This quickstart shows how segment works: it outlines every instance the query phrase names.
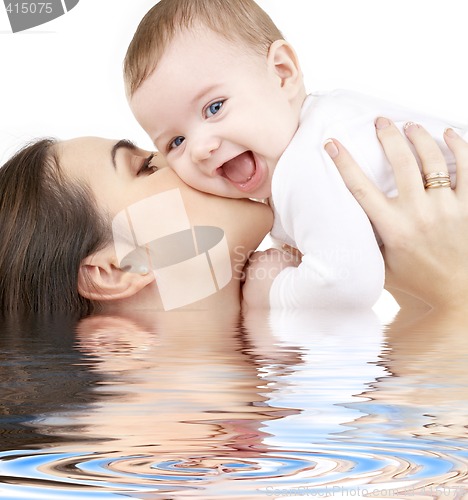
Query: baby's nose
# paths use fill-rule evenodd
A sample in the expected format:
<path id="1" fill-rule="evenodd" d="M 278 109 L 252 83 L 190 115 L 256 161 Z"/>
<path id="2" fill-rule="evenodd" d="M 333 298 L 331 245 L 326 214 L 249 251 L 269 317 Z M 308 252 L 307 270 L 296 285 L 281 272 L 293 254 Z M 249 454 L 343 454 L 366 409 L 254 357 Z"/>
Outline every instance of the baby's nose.
<path id="1" fill-rule="evenodd" d="M 192 150 L 192 160 L 196 163 L 202 162 L 210 158 L 215 151 L 219 148 L 220 143 L 219 139 L 213 136 L 205 136 L 201 137 L 197 137 L 192 144 L 191 152 Z"/>

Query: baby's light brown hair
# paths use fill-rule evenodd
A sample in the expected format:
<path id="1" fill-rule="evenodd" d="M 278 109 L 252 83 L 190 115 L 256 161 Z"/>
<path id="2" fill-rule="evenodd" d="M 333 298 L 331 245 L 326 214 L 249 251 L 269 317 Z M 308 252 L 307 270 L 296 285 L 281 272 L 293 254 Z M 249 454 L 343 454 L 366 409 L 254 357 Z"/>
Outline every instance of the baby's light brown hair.
<path id="1" fill-rule="evenodd" d="M 271 44 L 275 41 L 283 38 L 282 34 L 268 15 L 252 0 L 160 0 L 142 19 L 128 48 L 124 63 L 124 77 L 127 94 L 129 99 L 155 69 L 165 50 L 173 39 L 175 35 L 186 29 L 197 27 L 204 29 L 209 29 L 231 42 L 242 43 L 259 54 L 266 57 Z"/>

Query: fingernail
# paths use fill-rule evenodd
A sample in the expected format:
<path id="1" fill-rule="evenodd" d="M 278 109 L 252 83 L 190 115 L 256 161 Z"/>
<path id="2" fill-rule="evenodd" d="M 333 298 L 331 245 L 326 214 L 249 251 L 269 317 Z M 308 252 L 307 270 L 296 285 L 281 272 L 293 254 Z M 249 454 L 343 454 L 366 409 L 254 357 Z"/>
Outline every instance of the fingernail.
<path id="1" fill-rule="evenodd" d="M 331 158 L 335 158 L 338 154 L 339 152 L 337 147 L 332 139 L 328 139 L 324 144 L 324 148 L 328 154 Z"/>
<path id="2" fill-rule="evenodd" d="M 446 136 L 453 138 L 457 137 L 458 134 L 451 128 L 449 127 L 450 128 L 446 128 L 444 132 Z"/>
<path id="3" fill-rule="evenodd" d="M 415 123 L 410 121 L 410 122 L 405 123 L 404 128 L 405 133 L 409 133 L 413 130 L 420 127 L 419 126 L 419 125 Z"/>
<path id="4" fill-rule="evenodd" d="M 378 117 L 375 121 L 375 127 L 380 130 L 383 129 L 388 128 L 386 127 L 390 126 L 390 121 L 386 118 L 382 117 Z"/>

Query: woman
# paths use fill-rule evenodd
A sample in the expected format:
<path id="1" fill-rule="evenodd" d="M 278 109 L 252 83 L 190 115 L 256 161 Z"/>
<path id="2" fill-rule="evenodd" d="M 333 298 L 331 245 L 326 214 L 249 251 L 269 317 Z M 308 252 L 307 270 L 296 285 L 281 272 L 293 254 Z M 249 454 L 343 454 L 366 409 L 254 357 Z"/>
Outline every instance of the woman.
<path id="1" fill-rule="evenodd" d="M 117 254 L 119 233 L 112 230 L 118 215 L 136 203 L 167 193 L 176 194 L 185 213 L 178 220 L 186 216 L 189 228 L 206 227 L 221 230 L 226 238 L 228 250 L 228 269 L 221 270 L 229 283 L 214 294 L 206 293 L 204 298 L 197 301 L 197 307 L 239 307 L 240 283 L 245 262 L 268 232 L 272 223 L 271 211 L 266 205 L 250 201 L 222 199 L 196 191 L 183 183 L 164 163 L 160 158 L 138 148 L 128 141 L 114 141 L 98 138 L 81 138 L 62 142 L 48 139 L 38 141 L 26 147 L 9 160 L 0 170 L 0 310 L 4 312 L 72 312 L 81 315 L 89 313 L 99 304 L 113 307 L 164 308 L 154 273 L 149 268 L 132 272 L 121 268 L 121 260 Z M 157 213 L 144 213 L 149 226 L 158 225 L 171 229 L 175 214 L 165 210 Z M 211 252 L 211 271 L 216 265 L 216 256 Z M 181 279 L 185 288 L 191 290 L 185 274 Z"/>
<path id="2" fill-rule="evenodd" d="M 154 275 L 147 269 L 142 272 L 127 272 L 120 267 L 111 221 L 127 207 L 147 198 L 176 189 L 180 191 L 192 226 L 209 226 L 222 228 L 229 244 L 232 278 L 227 286 L 197 303 L 197 307 L 239 307 L 239 294 L 244 265 L 250 252 L 256 248 L 271 226 L 271 213 L 265 205 L 245 200 L 222 199 L 190 189 L 157 158 L 125 141 L 116 142 L 96 138 L 84 138 L 61 142 L 44 140 L 27 147 L 10 159 L 0 171 L 0 239 L 0 311 L 75 312 L 81 315 L 91 312 L 98 304 L 112 307 L 164 308 Z M 399 198 L 388 200 L 375 190 L 339 143 L 335 141 L 338 153 L 334 159 L 349 186 L 376 226 L 384 242 L 389 285 L 414 295 L 434 306 L 459 305 L 467 284 L 465 259 L 468 242 L 463 232 L 468 222 L 464 181 L 468 167 L 468 144 L 457 137 L 446 139 L 457 159 L 459 184 L 456 190 L 444 189 L 424 191 L 416 160 L 407 145 L 393 126 L 377 132 L 394 167 L 400 190 Z M 441 170 L 445 164 L 434 141 L 419 127 L 411 135 L 426 171 Z M 166 217 L 167 213 L 147 213 L 150 225 Z"/>

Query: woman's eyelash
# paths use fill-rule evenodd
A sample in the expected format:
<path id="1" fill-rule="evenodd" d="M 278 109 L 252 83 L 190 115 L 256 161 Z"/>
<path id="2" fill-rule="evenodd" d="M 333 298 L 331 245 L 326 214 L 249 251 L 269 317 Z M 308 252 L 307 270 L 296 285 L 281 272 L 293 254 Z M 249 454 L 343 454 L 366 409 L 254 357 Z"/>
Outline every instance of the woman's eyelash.
<path id="1" fill-rule="evenodd" d="M 151 165 L 151 162 L 156 155 L 156 151 L 155 153 L 150 154 L 143 162 L 140 168 L 137 173 L 137 176 L 147 172 L 148 171 L 154 172 L 158 170 L 159 169 L 155 165 Z"/>

